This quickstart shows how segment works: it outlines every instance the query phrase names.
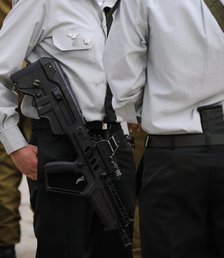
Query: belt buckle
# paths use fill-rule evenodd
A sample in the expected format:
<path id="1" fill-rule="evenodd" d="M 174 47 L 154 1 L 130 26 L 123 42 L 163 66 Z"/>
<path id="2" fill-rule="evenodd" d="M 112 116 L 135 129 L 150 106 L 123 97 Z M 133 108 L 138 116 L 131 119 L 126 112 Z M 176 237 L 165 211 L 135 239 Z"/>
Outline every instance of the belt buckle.
<path id="1" fill-rule="evenodd" d="M 104 123 L 103 121 L 102 126 L 102 130 L 108 130 L 108 123 Z"/>

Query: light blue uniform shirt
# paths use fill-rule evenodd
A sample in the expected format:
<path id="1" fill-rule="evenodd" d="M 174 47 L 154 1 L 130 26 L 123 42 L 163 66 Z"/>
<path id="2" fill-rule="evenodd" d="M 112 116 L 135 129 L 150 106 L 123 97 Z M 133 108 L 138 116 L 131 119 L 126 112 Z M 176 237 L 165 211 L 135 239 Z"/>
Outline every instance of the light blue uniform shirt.
<path id="1" fill-rule="evenodd" d="M 13 86 L 10 80 L 10 75 L 17 71 L 21 68 L 24 59 L 31 63 L 42 57 L 51 57 L 55 58 L 61 62 L 62 66 L 70 81 L 73 90 L 76 96 L 86 121 L 103 120 L 105 115 L 104 106 L 106 87 L 106 80 L 103 65 L 103 52 L 107 35 L 106 20 L 102 9 L 105 5 L 112 7 L 116 0 L 106 0 L 100 8 L 96 0 L 19 0 L 14 7 L 7 17 L 0 32 L 0 138 L 7 152 L 10 153 L 20 148 L 24 147 L 27 143 L 17 126 L 19 119 L 18 115 L 15 111 L 18 99 L 16 94 L 13 90 Z M 22 112 L 27 116 L 33 118 L 39 118 L 36 110 L 32 105 L 32 98 L 27 96 L 23 101 Z"/>
<path id="2" fill-rule="evenodd" d="M 201 106 L 219 103 L 223 105 L 224 97 L 224 34 L 203 0 L 122 0 L 107 41 L 105 53 L 105 67 L 107 76 L 114 95 L 113 104 L 117 112 L 126 120 L 130 122 L 136 122 L 136 116 L 141 116 L 143 129 L 152 134 L 171 134 L 198 133 L 202 132 L 199 114 L 197 108 Z"/>

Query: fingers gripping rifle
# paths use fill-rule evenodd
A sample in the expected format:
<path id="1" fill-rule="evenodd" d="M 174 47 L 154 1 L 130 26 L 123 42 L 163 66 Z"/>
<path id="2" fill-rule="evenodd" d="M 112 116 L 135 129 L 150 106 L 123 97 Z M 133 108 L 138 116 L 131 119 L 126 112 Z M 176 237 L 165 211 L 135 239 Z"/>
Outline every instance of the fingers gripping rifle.
<path id="1" fill-rule="evenodd" d="M 57 135 L 62 134 L 66 135 L 71 142 L 75 150 L 75 162 L 61 161 L 53 161 L 45 164 L 45 171 L 46 187 L 48 191 L 53 191 L 87 197 L 99 216 L 104 226 L 104 230 L 119 230 L 122 241 L 125 247 L 131 244 L 129 237 L 128 226 L 131 221 L 114 185 L 112 178 L 118 179 L 121 174 L 116 162 L 113 160 L 114 149 L 118 147 L 116 142 L 112 137 L 112 141 L 102 140 L 95 142 L 90 138 L 86 124 L 74 95 L 71 90 L 69 82 L 66 76 L 63 72 L 59 64 L 56 60 L 44 57 L 40 59 L 29 66 L 13 74 L 11 78 L 16 88 L 24 94 L 34 97 L 36 108 L 41 119 L 48 119 L 53 133 Z M 80 181 L 85 183 L 81 189 L 77 189 L 77 185 Z M 72 178 L 78 178 L 78 180 L 64 180 L 68 174 Z M 54 179 L 59 177 L 59 181 Z"/>

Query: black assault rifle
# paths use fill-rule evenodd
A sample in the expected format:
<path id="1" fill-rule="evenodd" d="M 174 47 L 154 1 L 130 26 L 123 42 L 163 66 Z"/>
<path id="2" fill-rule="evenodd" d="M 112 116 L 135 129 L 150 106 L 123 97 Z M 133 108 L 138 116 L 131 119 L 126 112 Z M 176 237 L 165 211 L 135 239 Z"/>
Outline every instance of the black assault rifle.
<path id="1" fill-rule="evenodd" d="M 39 115 L 41 119 L 47 119 L 50 124 L 52 132 L 56 135 L 64 134 L 69 138 L 75 150 L 74 159 L 76 160 L 72 162 L 66 161 L 53 161 L 45 164 L 45 173 L 46 189 L 49 191 L 58 192 L 87 197 L 103 223 L 105 230 L 118 230 L 124 246 L 127 246 L 131 244 L 128 227 L 132 220 L 130 219 L 124 206 L 120 198 L 113 182 L 119 179 L 121 173 L 113 157 L 113 155 L 118 145 L 113 137 L 109 140 L 105 140 L 93 141 L 89 135 L 86 123 L 74 95 L 71 90 L 69 82 L 59 64 L 56 60 L 44 57 L 12 75 L 11 78 L 16 88 L 23 93 L 33 97 Z M 83 187 L 80 189 L 76 189 L 80 182 Z"/>

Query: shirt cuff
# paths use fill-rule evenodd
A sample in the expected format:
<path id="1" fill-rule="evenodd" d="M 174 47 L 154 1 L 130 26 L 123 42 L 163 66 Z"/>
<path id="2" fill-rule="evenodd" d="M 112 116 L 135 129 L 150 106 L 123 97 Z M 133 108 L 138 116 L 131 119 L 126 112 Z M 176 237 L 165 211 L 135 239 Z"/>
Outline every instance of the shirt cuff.
<path id="1" fill-rule="evenodd" d="M 114 107 L 117 114 L 121 116 L 124 120 L 125 121 L 130 122 L 128 123 L 133 123 L 138 124 L 137 117 L 136 118 L 136 113 L 135 104 L 133 103 L 126 105 L 120 108 L 116 108 L 116 106 Z"/>
<path id="2" fill-rule="evenodd" d="M 16 126 L 17 127 L 12 127 L 4 131 L 0 134 L 0 140 L 4 146 L 5 150 L 8 153 L 6 154 L 10 154 L 15 151 L 24 147 L 28 144 L 25 138 L 18 127 Z"/>

